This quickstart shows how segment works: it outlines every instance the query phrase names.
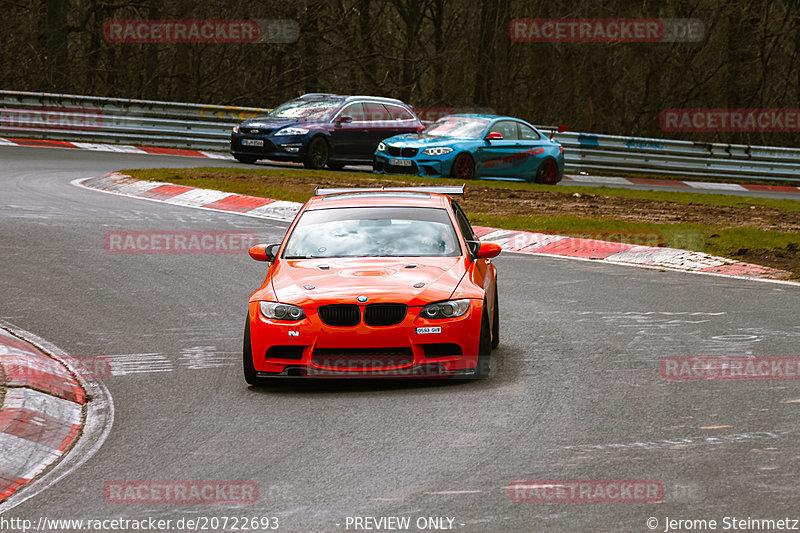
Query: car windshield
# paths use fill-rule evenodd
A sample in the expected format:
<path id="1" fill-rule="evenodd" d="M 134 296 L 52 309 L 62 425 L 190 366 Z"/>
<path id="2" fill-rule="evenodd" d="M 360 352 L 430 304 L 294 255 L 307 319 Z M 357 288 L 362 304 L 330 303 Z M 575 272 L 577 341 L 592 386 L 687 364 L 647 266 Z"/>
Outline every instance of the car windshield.
<path id="1" fill-rule="evenodd" d="M 461 251 L 455 231 L 446 210 L 438 208 L 396 207 L 358 207 L 354 208 L 339 208 L 307 211 L 302 214 L 287 242 L 283 255 L 284 259 L 347 257 L 388 257 L 411 256 L 443 257 L 460 255 Z"/>
<path id="2" fill-rule="evenodd" d="M 421 134 L 440 137 L 451 137 L 475 139 L 480 137 L 490 122 L 490 120 L 486 119 L 463 117 L 444 117 L 426 128 Z"/>
<path id="3" fill-rule="evenodd" d="M 279 118 L 293 118 L 305 120 L 329 120 L 342 101 L 338 99 L 323 99 L 313 100 L 295 99 L 281 105 L 269 112 L 268 116 Z"/>

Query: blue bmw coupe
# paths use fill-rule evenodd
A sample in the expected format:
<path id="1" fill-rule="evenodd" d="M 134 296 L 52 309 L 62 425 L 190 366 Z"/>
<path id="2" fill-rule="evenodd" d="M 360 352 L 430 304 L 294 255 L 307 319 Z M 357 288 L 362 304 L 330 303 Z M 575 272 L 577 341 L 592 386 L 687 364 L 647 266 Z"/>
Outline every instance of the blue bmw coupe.
<path id="1" fill-rule="evenodd" d="M 497 178 L 516 179 L 545 184 L 555 184 L 562 180 L 564 169 L 564 156 L 561 144 L 547 137 L 533 126 L 522 120 L 505 116 L 466 114 L 443 117 L 419 133 L 398 135 L 385 139 L 378 145 L 373 162 L 373 171 L 377 173 L 401 173 L 435 177 L 450 177 L 462 180 L 480 178 Z"/>

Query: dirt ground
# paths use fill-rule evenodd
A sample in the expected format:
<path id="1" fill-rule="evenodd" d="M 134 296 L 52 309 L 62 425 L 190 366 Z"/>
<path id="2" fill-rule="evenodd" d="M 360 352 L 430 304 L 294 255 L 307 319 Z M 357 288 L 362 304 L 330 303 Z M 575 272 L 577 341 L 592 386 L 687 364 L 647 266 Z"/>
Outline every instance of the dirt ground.
<path id="1" fill-rule="evenodd" d="M 467 212 L 506 217 L 531 215 L 604 218 L 639 223 L 674 224 L 678 223 L 697 224 L 722 229 L 743 227 L 784 232 L 798 232 L 798 243 L 800 243 L 800 211 L 786 211 L 764 206 L 720 206 L 678 203 L 579 193 L 557 192 L 481 186 L 477 183 L 469 183 L 465 200 L 458 200 Z M 316 175 L 284 177 L 243 174 L 235 176 L 205 171 L 190 171 L 182 174 L 188 178 L 220 178 L 250 185 L 266 186 L 303 194 L 313 194 L 315 187 L 421 186 L 419 181 L 403 181 L 383 179 L 379 176 L 350 179 L 345 176 L 333 178 L 323 175 Z M 797 245 L 790 245 L 782 249 L 772 250 L 752 250 L 744 248 L 732 251 L 727 255 L 735 259 L 790 271 L 800 276 L 800 252 Z M 442 186 L 442 180 L 424 184 Z"/>

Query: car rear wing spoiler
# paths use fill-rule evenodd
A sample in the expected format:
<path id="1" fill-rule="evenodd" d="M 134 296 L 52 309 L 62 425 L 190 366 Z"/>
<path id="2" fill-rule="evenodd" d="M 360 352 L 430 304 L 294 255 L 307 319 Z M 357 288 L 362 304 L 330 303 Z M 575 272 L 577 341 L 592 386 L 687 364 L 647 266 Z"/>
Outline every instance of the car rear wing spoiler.
<path id="1" fill-rule="evenodd" d="M 402 187 L 361 188 L 323 188 L 317 187 L 315 190 L 315 195 L 330 195 L 346 193 L 364 193 L 387 192 L 413 192 L 432 193 L 450 195 L 456 195 L 465 196 L 465 185 L 458 186 Z"/>

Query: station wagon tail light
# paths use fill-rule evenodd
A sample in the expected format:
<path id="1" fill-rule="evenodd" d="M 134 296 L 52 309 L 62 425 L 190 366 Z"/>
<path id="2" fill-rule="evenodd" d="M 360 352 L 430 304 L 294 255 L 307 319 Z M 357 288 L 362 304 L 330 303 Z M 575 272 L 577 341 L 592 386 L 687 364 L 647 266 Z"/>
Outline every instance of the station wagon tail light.
<path id="1" fill-rule="evenodd" d="M 459 299 L 433 303 L 425 306 L 421 311 L 420 316 L 427 319 L 442 319 L 459 317 L 465 314 L 469 308 L 470 303 L 470 299 Z"/>
<path id="2" fill-rule="evenodd" d="M 301 307 L 276 302 L 262 301 L 259 303 L 261 312 L 266 318 L 276 320 L 296 321 L 305 318 L 305 314 Z"/>
<path id="3" fill-rule="evenodd" d="M 434 156 L 444 155 L 449 153 L 453 151 L 454 149 L 450 147 L 436 147 L 424 149 L 422 153 L 425 155 Z"/>

